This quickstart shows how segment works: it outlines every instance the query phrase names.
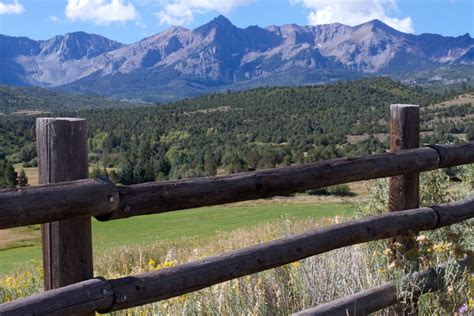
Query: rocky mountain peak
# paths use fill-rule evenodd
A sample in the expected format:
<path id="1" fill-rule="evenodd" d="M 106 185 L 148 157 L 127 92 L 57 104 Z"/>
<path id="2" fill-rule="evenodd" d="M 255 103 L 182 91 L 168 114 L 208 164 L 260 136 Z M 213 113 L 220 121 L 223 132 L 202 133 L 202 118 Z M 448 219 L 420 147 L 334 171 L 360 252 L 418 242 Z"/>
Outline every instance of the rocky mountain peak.
<path id="1" fill-rule="evenodd" d="M 212 31 L 215 34 L 219 33 L 222 34 L 228 34 L 236 31 L 237 27 L 232 24 L 225 16 L 221 15 L 218 16 L 206 24 L 203 25 L 193 30 L 195 31 L 192 32 L 205 36 L 209 35 Z"/>
<path id="2" fill-rule="evenodd" d="M 393 28 L 379 20 L 378 19 L 374 19 L 365 23 L 355 26 L 354 29 L 355 32 L 362 32 L 368 34 L 377 34 L 385 36 L 390 36 L 403 37 L 407 35 L 407 34 L 401 32 Z"/>
<path id="3" fill-rule="evenodd" d="M 0 36 L 0 62 L 3 66 L 0 75 L 0 83 L 8 83 L 47 86 L 67 86 L 70 91 L 78 90 L 115 95 L 115 89 L 127 90 L 137 87 L 135 94 L 140 95 L 146 90 L 166 89 L 169 84 L 179 88 L 185 96 L 187 89 L 217 89 L 228 85 L 293 84 L 305 84 L 358 76 L 421 71 L 454 64 L 474 66 L 474 40 L 467 34 L 456 37 L 447 37 L 435 34 L 414 35 L 400 32 L 378 20 L 373 20 L 353 27 L 338 23 L 309 26 L 302 26 L 294 24 L 267 27 L 251 26 L 244 28 L 235 27 L 226 17 L 221 15 L 192 31 L 181 27 L 174 27 L 129 45 L 124 45 L 101 36 L 82 32 L 76 32 L 54 37 L 46 41 L 35 41 L 27 38 Z"/>
<path id="4" fill-rule="evenodd" d="M 90 58 L 95 57 L 109 51 L 117 49 L 123 46 L 122 44 L 99 35 L 93 34 L 89 34 L 85 32 L 74 32 L 70 33 L 67 33 L 63 36 L 56 36 L 49 40 L 42 42 L 42 46 L 41 55 L 45 56 L 48 55 L 54 55 L 63 60 L 77 60 L 83 58 Z"/>

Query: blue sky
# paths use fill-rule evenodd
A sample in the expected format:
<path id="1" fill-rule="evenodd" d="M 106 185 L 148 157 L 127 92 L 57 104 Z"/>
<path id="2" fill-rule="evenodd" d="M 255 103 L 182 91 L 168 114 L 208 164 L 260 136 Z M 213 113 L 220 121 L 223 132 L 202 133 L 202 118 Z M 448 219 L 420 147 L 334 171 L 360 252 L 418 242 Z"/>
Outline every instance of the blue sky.
<path id="1" fill-rule="evenodd" d="M 78 31 L 100 34 L 123 43 L 130 43 L 164 30 L 172 25 L 181 25 L 190 29 L 203 24 L 219 14 L 226 15 L 236 26 L 245 27 L 252 25 L 266 26 L 293 23 L 302 25 L 338 22 L 350 25 L 355 25 L 376 18 L 402 31 L 416 34 L 425 33 L 436 33 L 453 36 L 464 35 L 467 31 L 474 37 L 474 0 L 0 0 L 0 33 L 15 36 L 25 36 L 35 39 L 47 39 L 55 35 Z"/>

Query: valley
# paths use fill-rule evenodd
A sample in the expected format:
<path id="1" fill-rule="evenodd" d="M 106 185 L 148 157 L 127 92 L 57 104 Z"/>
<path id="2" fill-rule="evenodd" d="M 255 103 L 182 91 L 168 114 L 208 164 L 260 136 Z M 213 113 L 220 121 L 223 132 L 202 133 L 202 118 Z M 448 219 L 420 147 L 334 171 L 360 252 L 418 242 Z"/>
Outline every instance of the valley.
<path id="1" fill-rule="evenodd" d="M 474 313 L 472 260 L 474 239 L 474 4 L 472 0 L 409 1 L 405 0 L 66 0 L 62 1 L 0 0 L 0 228 L 0 315 L 256 315 L 470 315 Z"/>
<path id="2" fill-rule="evenodd" d="M 95 175 L 104 174 L 103 168 L 108 168 L 107 175 L 115 182 L 126 184 L 150 181 L 234 173 L 250 170 L 279 167 L 341 157 L 384 152 L 388 147 L 387 137 L 389 105 L 395 103 L 421 104 L 421 144 L 469 141 L 473 139 L 473 113 L 472 92 L 440 94 L 429 93 L 419 88 L 413 88 L 387 78 L 368 78 L 322 86 L 261 88 L 239 92 L 230 92 L 210 95 L 163 105 L 117 103 L 98 97 L 82 103 L 86 108 L 70 112 L 66 109 L 58 110 L 55 105 L 70 96 L 60 94 L 55 102 L 44 101 L 38 93 L 38 102 L 23 102 L 21 91 L 9 90 L 8 103 L 0 97 L 0 109 L 2 104 L 15 104 L 16 110 L 40 110 L 28 104 L 51 104 L 51 107 L 43 106 L 40 111 L 52 112 L 44 115 L 74 116 L 87 118 L 89 126 L 89 161 L 95 167 Z M 0 157 L 6 157 L 14 163 L 21 163 L 26 168 L 35 166 L 34 123 L 36 115 L 7 115 L 0 118 Z M 111 107 L 130 105 L 120 110 Z"/>
<path id="3" fill-rule="evenodd" d="M 34 146 L 34 119 L 39 115 L 79 116 L 88 118 L 90 132 L 89 147 L 90 173 L 92 177 L 106 176 L 115 182 L 127 184 L 149 181 L 231 173 L 264 168 L 270 168 L 353 155 L 384 152 L 388 146 L 387 122 L 388 104 L 401 102 L 421 104 L 422 143 L 446 142 L 462 142 L 473 138 L 474 92 L 459 94 L 453 96 L 428 93 L 385 78 L 371 78 L 324 86 L 302 87 L 262 88 L 236 93 L 215 94 L 165 105 L 130 103 L 105 99 L 98 96 L 84 98 L 77 96 L 37 89 L 31 90 L 4 87 L 0 99 L 0 108 L 7 114 L 0 118 L 0 140 L 3 144 L 3 156 L 14 162 L 16 171 L 25 170 L 29 185 L 37 185 L 37 173 Z M 127 220 L 110 223 L 94 222 L 94 236 L 97 253 L 107 248 L 133 244 L 140 240 L 148 244 L 148 236 L 173 240 L 181 236 L 199 236 L 205 232 L 232 230 L 265 221 L 274 221 L 288 212 L 296 218 L 351 214 L 355 202 L 367 199 L 369 182 L 350 184 L 349 189 L 356 197 L 339 198 L 328 196 L 299 195 L 292 197 L 243 203 Z M 0 256 L 0 271 L 7 271 L 18 262 L 39 257 L 39 231 L 37 226 L 3 231 Z M 182 225 L 177 232 L 168 221 L 191 222 L 200 221 L 199 229 L 195 232 Z M 122 235 L 128 223 L 140 228 L 140 235 Z M 121 238 L 115 238 L 113 231 L 120 232 Z M 77 110 L 72 112 L 67 109 L 76 106 Z M 59 107 L 64 102 L 68 102 L 64 108 Z M 234 217 L 246 220 L 233 221 Z"/>

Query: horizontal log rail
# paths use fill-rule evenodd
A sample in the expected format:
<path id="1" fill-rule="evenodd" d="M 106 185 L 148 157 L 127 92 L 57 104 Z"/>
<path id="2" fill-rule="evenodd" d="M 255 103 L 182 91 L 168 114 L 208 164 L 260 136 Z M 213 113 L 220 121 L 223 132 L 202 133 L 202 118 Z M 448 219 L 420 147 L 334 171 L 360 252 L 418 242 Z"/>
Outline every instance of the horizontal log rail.
<path id="1" fill-rule="evenodd" d="M 0 305 L 0 315 L 72 315 L 83 315 L 89 313 L 93 313 L 98 309 L 107 308 L 112 304 L 114 299 L 111 284 L 106 280 L 102 278 L 94 278 L 67 286 L 47 291 Z"/>
<path id="2" fill-rule="evenodd" d="M 98 215 L 108 213 L 114 211 L 119 205 L 119 194 L 116 186 L 107 182 L 96 179 L 85 179 L 80 180 L 43 185 L 31 187 L 4 189 L 0 190 L 0 229 L 52 222 L 59 220 L 70 219 Z"/>
<path id="3" fill-rule="evenodd" d="M 295 316 L 364 316 L 388 307 L 397 303 L 404 298 L 398 296 L 396 285 L 392 280 L 375 287 L 355 293 L 351 295 L 293 314 Z M 424 271 L 411 274 L 404 283 L 409 286 L 414 285 L 414 290 L 419 294 L 425 294 L 431 292 L 437 291 L 444 286 L 443 280 L 446 270 L 446 266 L 442 266 L 435 268 L 430 268 Z M 472 258 L 465 256 L 461 262 L 459 262 L 461 271 L 468 269 Z"/>
<path id="4" fill-rule="evenodd" d="M 262 198 L 299 192 L 350 182 L 432 170 L 437 168 L 450 167 L 474 162 L 474 141 L 461 145 L 447 145 L 400 151 L 395 153 L 388 153 L 330 160 L 298 166 L 236 174 L 228 176 L 207 177 L 184 180 L 157 182 L 125 186 L 117 186 L 101 180 L 82 180 L 16 189 L 0 190 L 0 229 L 36 224 L 95 215 L 97 219 L 105 221 L 141 215 L 180 210 Z"/>
<path id="5" fill-rule="evenodd" d="M 411 232 L 436 229 L 466 220 L 474 217 L 474 195 L 462 201 L 430 207 L 389 213 L 365 218 L 317 229 L 298 235 L 284 238 L 197 261 L 170 268 L 107 281 L 102 279 L 93 279 L 0 305 L 0 315 L 27 314 L 34 310 L 39 314 L 49 313 L 66 314 L 90 312 L 94 305 L 99 312 L 109 312 L 141 305 L 166 299 L 202 289 L 209 286 L 250 274 L 259 272 L 332 250 L 365 242 L 383 239 Z M 83 293 L 80 295 L 68 295 L 64 293 Z"/>
<path id="6" fill-rule="evenodd" d="M 356 181 L 387 177 L 409 173 L 425 171 L 471 163 L 474 163 L 474 142 L 462 145 L 448 145 L 401 151 L 394 153 L 388 153 L 330 160 L 298 166 L 243 173 L 227 176 L 199 178 L 186 180 L 139 184 L 130 186 L 119 187 L 121 207 L 108 214 L 98 217 L 99 221 L 123 218 L 139 215 L 158 213 L 262 198 L 293 193 Z"/>

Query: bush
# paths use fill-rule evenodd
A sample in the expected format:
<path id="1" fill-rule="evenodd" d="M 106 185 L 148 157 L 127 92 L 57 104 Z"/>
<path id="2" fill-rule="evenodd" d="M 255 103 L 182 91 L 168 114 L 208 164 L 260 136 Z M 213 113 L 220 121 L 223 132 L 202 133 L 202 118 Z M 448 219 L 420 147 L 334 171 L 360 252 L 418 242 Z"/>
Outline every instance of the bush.
<path id="1" fill-rule="evenodd" d="M 419 315 L 453 315 L 462 308 L 472 308 L 470 297 L 470 273 L 462 271 L 459 262 L 464 256 L 471 253 L 474 230 L 474 222 L 471 220 L 435 230 L 422 232 L 417 235 L 410 235 L 417 247 L 413 250 L 403 253 L 402 249 L 403 245 L 398 242 L 389 243 L 386 239 L 367 243 L 367 264 L 373 273 L 377 273 L 389 280 L 393 280 L 397 286 L 398 296 L 408 298 L 399 304 L 386 309 L 387 314 L 397 314 L 398 311 L 410 308 L 410 298 L 413 293 L 420 285 L 415 282 L 406 283 L 405 274 L 409 271 L 418 269 L 423 270 L 442 265 L 446 267 L 446 274 L 439 280 L 445 285 L 438 291 L 421 295 L 418 302 Z M 452 190 L 449 185 L 449 177 L 443 169 L 420 173 L 420 207 L 457 201 L 472 193 L 468 186 L 474 175 L 471 171 L 472 165 L 462 166 L 458 172 L 463 181 L 463 185 L 458 185 L 457 190 Z M 368 200 L 363 202 L 359 208 L 359 216 L 363 217 L 387 212 L 388 202 L 388 179 L 372 180 L 369 189 Z"/>
<path id="2" fill-rule="evenodd" d="M 310 190 L 306 191 L 306 194 L 311 195 L 315 195 L 326 196 L 330 195 L 341 196 L 355 196 L 356 194 L 350 190 L 349 186 L 344 184 L 342 185 L 337 185 L 324 188 Z"/>

